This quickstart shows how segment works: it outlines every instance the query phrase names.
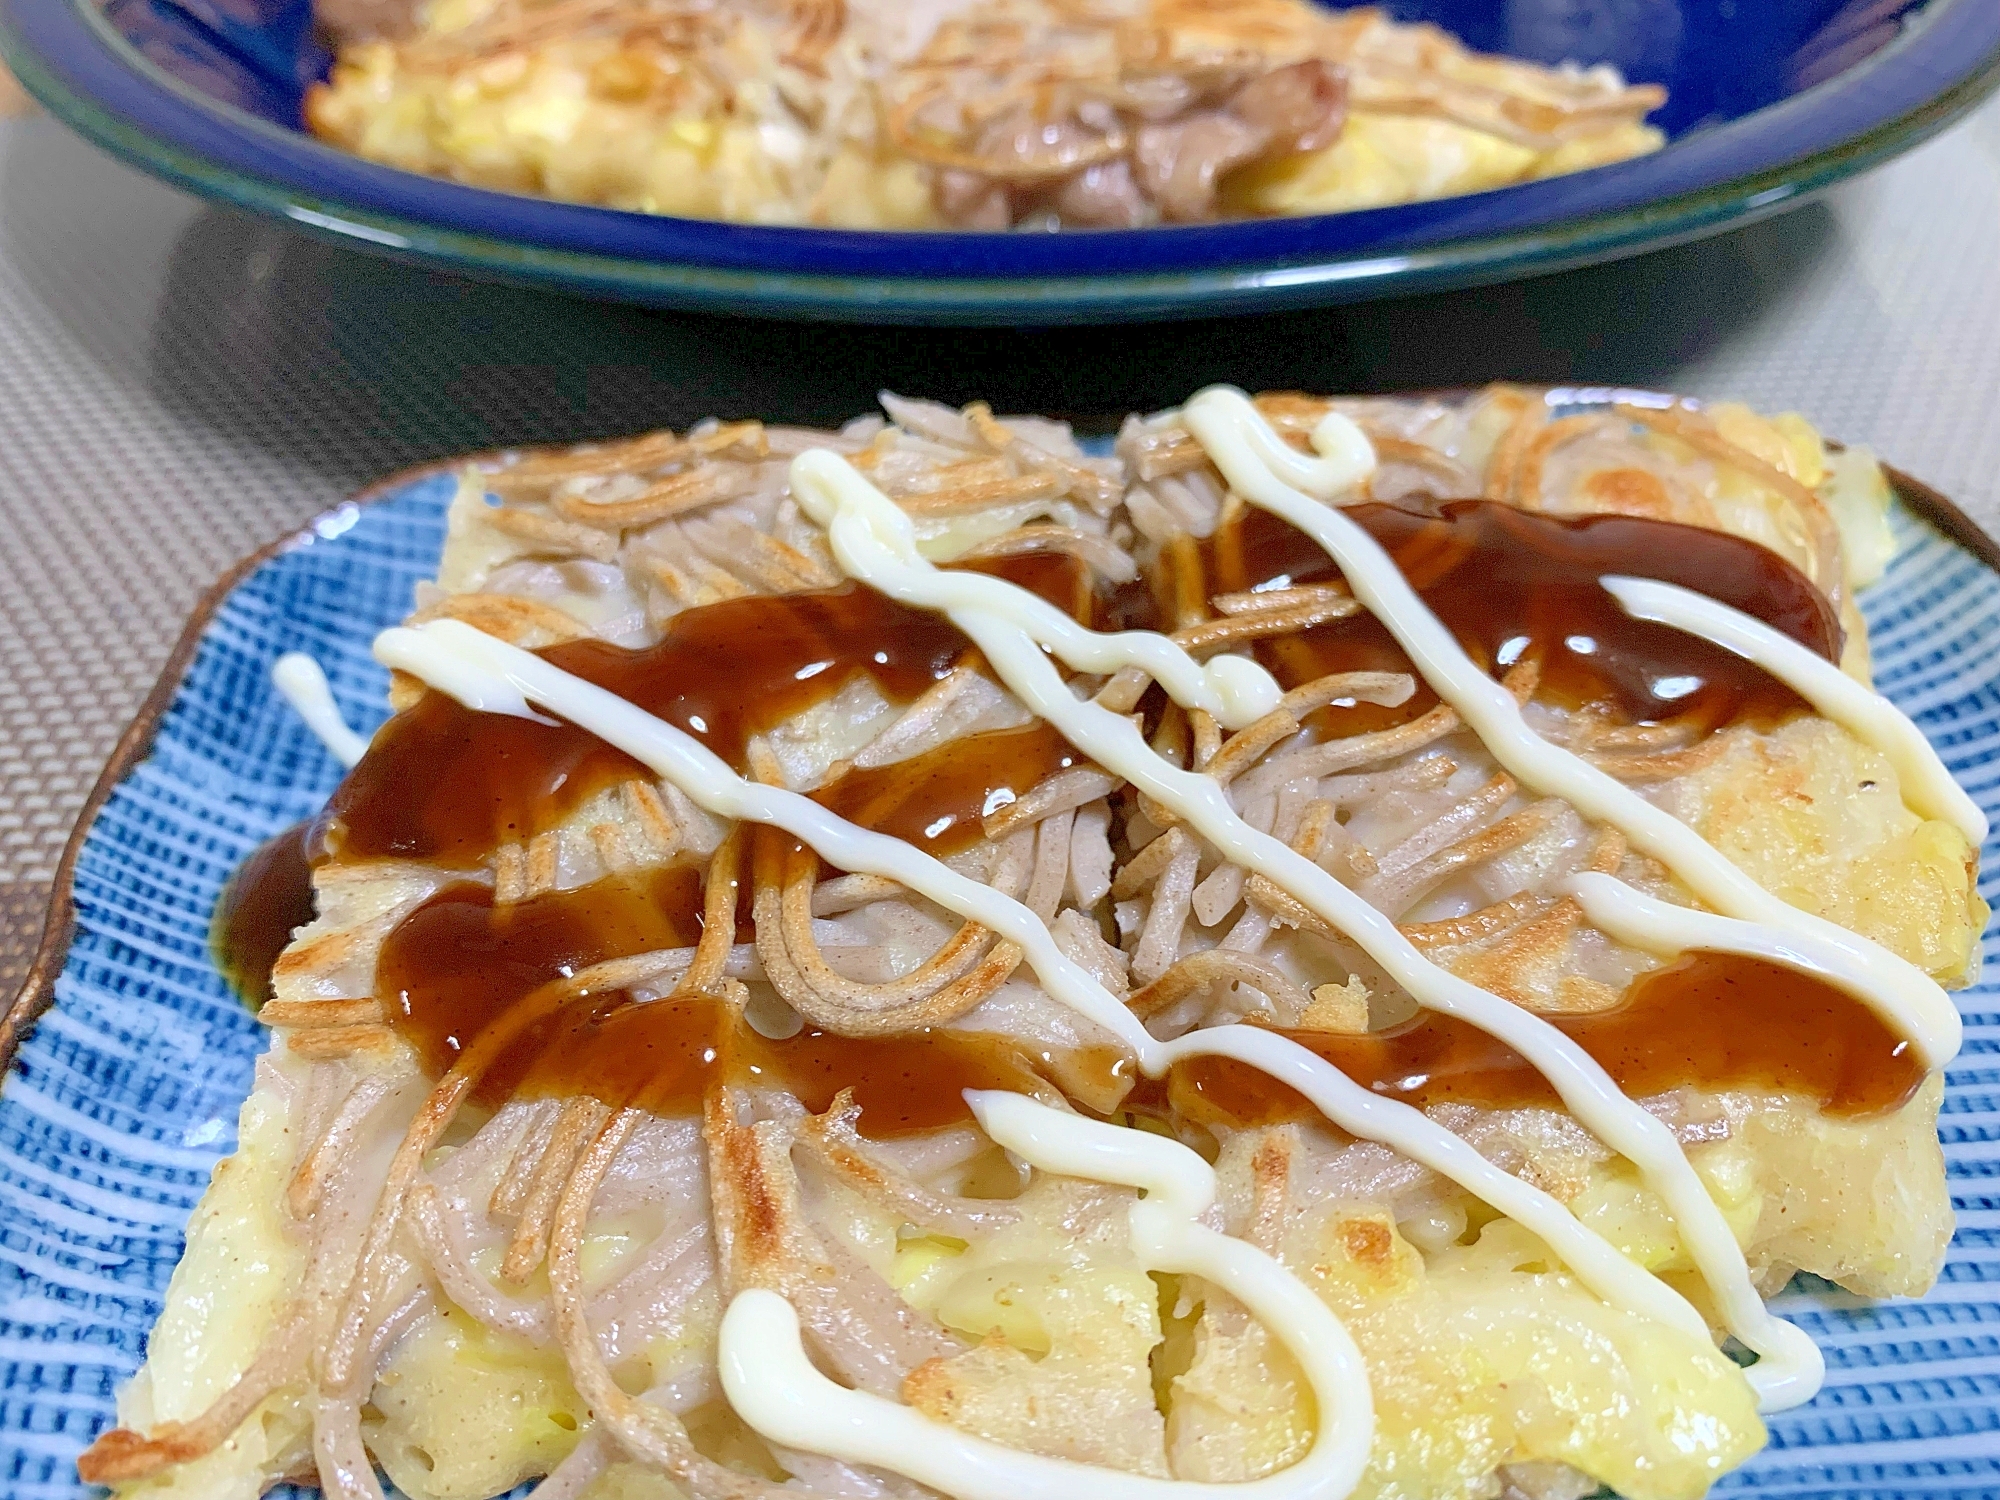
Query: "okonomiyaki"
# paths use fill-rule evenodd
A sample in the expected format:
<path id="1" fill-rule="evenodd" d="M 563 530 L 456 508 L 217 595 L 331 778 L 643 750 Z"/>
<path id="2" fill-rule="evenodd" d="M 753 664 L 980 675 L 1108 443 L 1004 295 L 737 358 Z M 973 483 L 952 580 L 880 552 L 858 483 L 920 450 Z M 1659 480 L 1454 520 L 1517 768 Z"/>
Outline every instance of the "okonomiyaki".
<path id="1" fill-rule="evenodd" d="M 651 213 L 749 222 L 875 229 L 1109 228 L 1341 211 L 1472 192 L 1614 162 L 1658 149 L 1665 137 L 1645 119 L 1667 96 L 1589 57 L 1558 67 L 1472 52 L 1438 28 L 1399 22 L 1370 7 L 1332 12 L 1306 0 L 932 0 L 371 0 L 319 0 L 313 9 L 338 46 L 332 76 L 308 93 L 305 118 L 320 137 L 373 161 L 482 186 Z"/>
<path id="2" fill-rule="evenodd" d="M 1820 1352 L 1764 1302 L 1802 1270 L 1869 1297 L 1927 1289 L 1953 1228 L 1935 1122 L 1982 925 L 1975 869 L 1985 821 L 1908 721 L 1872 692 L 1857 597 L 1890 555 L 1882 470 L 1793 417 L 1645 395 L 1492 388 L 1458 398 L 1346 400 L 1212 388 L 1086 452 L 1062 423 L 898 398 L 836 432 L 734 422 L 465 465 L 435 579 L 377 645 L 395 709 L 318 819 L 255 866 L 311 880 L 311 904 L 269 973 L 270 1050 L 190 1234 L 143 1368 L 79 1469 L 124 1497 L 251 1497 L 285 1477 L 346 1499 L 483 1500 L 532 1481 L 540 1500 L 866 1496 L 1288 1497 L 1695 1497 L 1764 1442 L 1762 1414 L 1812 1397 Z M 285 908 L 238 892 L 225 915 Z"/>

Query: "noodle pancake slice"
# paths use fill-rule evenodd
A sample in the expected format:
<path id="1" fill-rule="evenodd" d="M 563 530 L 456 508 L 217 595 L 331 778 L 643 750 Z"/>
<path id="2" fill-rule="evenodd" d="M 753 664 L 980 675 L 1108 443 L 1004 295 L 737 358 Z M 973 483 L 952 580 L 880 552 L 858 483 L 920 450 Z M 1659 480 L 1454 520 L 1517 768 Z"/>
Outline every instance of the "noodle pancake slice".
<path id="1" fill-rule="evenodd" d="M 1376 1416 L 1359 1495 L 1695 1496 L 1763 1442 L 1756 1402 L 1682 1225 L 1643 1174 L 1571 1114 L 1520 1055 L 1418 999 L 1297 892 L 1231 860 L 1180 814 L 1063 742 L 952 623 L 857 584 L 790 480 L 796 454 L 830 448 L 904 512 L 923 559 L 1003 579 L 1087 626 L 1161 631 L 1198 659 L 1258 660 L 1287 696 L 1238 729 L 1172 702 L 1140 672 L 1072 675 L 1071 689 L 1135 720 L 1156 755 L 1224 786 L 1234 811 L 1355 891 L 1426 958 L 1577 1040 L 1675 1137 L 1765 1295 L 1805 1269 L 1868 1296 L 1921 1294 L 1952 1230 L 1936 1130 L 1942 1079 L 1854 998 L 1751 959 L 1642 951 L 1591 925 L 1569 882 L 1592 872 L 1673 907 L 1698 904 L 1670 870 L 1564 800 L 1523 787 L 1359 607 L 1331 562 L 1244 505 L 1177 412 L 1128 422 L 1110 457 L 1090 456 L 1060 424 L 885 397 L 885 414 L 824 434 L 738 423 L 469 466 L 414 622 L 456 620 L 635 701 L 759 782 L 901 839 L 1027 907 L 1063 953 L 1162 1041 L 1240 1023 L 1289 1036 L 1380 1097 L 1411 1105 L 1693 1302 L 1713 1339 L 1600 1297 L 1533 1229 L 1387 1143 L 1347 1133 L 1255 1068 L 1204 1057 L 1140 1078 L 1114 1034 L 1064 1004 L 1017 945 L 904 883 L 835 868 L 776 829 L 732 823 L 564 719 L 481 715 L 399 673 L 392 719 L 311 834 L 317 915 L 279 959 L 265 1016 L 275 1032 L 230 1157 L 201 1205 L 144 1368 L 83 1470 L 125 1495 L 251 1496 L 285 1475 L 367 1496 L 375 1465 L 412 1498 L 487 1497 L 542 1475 L 548 1496 L 920 1495 L 914 1480 L 765 1437 L 724 1398 L 716 1367 L 723 1310 L 750 1289 L 784 1296 L 819 1367 L 841 1384 L 1022 1452 L 1164 1479 L 1228 1482 L 1278 1473 L 1307 1453 L 1320 1418 L 1304 1375 L 1271 1330 L 1213 1282 L 1154 1269 L 1133 1231 L 1131 1188 L 1031 1166 L 982 1131 L 961 1091 L 997 1088 L 1183 1143 L 1215 1166 L 1218 1229 L 1272 1258 L 1342 1320 L 1369 1368 Z M 1966 835 L 1909 807 L 1889 757 L 1757 676 L 1707 661 L 1699 691 L 1613 670 L 1662 645 L 1590 606 L 1599 664 L 1577 646 L 1567 547 L 1675 549 L 1729 575 L 1856 676 L 1867 670 L 1856 592 L 1880 569 L 1886 488 L 1866 455 L 1832 452 L 1799 420 L 1643 398 L 1579 409 L 1541 391 L 1497 388 L 1447 401 L 1260 397 L 1275 432 L 1298 445 L 1333 411 L 1359 424 L 1378 465 L 1343 505 L 1376 533 L 1440 619 L 1514 692 L 1530 725 L 1685 822 L 1772 893 L 1869 938 L 1946 985 L 1968 980 L 1984 915 Z M 1509 579 L 1558 612 L 1510 634 Z"/>

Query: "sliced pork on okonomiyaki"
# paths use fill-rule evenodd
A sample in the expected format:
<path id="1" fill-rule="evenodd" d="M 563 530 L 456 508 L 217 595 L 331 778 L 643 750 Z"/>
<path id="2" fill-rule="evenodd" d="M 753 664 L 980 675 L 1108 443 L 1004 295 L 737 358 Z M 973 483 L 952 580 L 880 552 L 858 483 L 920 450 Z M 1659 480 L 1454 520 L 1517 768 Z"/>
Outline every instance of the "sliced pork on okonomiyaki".
<path id="1" fill-rule="evenodd" d="M 423 0 L 319 0 L 313 8 L 338 49 L 330 78 L 307 91 L 305 121 L 323 139 L 375 162 L 479 186 L 678 217 L 875 230 L 1107 229 L 1352 210 L 1485 190 L 1626 160 L 1661 148 L 1666 136 L 1645 119 L 1667 99 L 1657 83 L 1630 84 L 1609 64 L 1555 66 L 1474 52 L 1443 31 L 1359 7 L 1337 14 L 1306 0 L 932 0 Z"/>
<path id="2" fill-rule="evenodd" d="M 143 1369 L 81 1469 L 126 1496 L 248 1497 L 287 1475 L 345 1496 L 485 1500 L 532 1479 L 558 1497 L 1166 1495 L 1159 1482 L 1261 1482 L 1257 1495 L 1694 1497 L 1763 1443 L 1761 1413 L 1811 1396 L 1819 1354 L 1761 1301 L 1805 1269 L 1868 1296 L 1924 1291 L 1952 1229 L 1935 1124 L 1957 1017 L 1940 987 L 1968 980 L 1985 911 L 1972 885 L 1983 820 L 1906 721 L 1872 693 L 1856 595 L 1885 561 L 1887 491 L 1872 458 L 1746 409 L 1497 388 L 1457 399 L 1345 400 L 1208 391 L 1087 454 L 1061 424 L 900 399 L 835 433 L 733 423 L 467 466 L 435 580 L 379 645 L 397 710 L 304 838 L 317 912 L 275 963 L 271 1050 L 191 1234 Z"/>

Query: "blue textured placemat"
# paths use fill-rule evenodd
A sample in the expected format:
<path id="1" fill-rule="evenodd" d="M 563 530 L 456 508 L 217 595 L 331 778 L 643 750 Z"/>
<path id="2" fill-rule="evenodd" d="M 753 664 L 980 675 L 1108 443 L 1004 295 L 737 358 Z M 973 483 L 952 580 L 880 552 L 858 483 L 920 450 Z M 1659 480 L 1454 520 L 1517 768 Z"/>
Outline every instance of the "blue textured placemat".
<path id="1" fill-rule="evenodd" d="M 234 1146 L 236 1113 L 264 1038 L 207 960 L 208 914 L 226 875 L 261 839 L 317 808 L 340 772 L 268 687 L 268 666 L 283 650 L 306 649 L 326 664 L 343 712 L 364 729 L 381 718 L 385 676 L 367 654 L 373 633 L 407 613 L 414 583 L 434 571 L 454 482 L 443 476 L 419 480 L 372 507 L 334 512 L 312 540 L 265 563 L 231 594 L 210 625 L 148 758 L 118 788 L 98 816 L 76 871 L 77 933 L 51 1009 L 22 1047 L 0 1093 L 0 1498 L 15 1500 L 82 1496 L 73 1459 L 111 1419 L 115 1388 L 137 1368 L 190 1213 L 216 1160 Z M 1717 1487 L 1726 1494 L 1972 1500 L 2000 1494 L 2000 975 L 1988 940 L 1989 981 L 1959 996 L 1967 1023 L 1965 1051 L 1950 1072 L 1942 1131 L 1960 1226 L 1940 1285 L 1922 1302 L 1864 1303 L 1830 1288 L 1789 1293 L 1781 1305 L 1827 1349 L 1828 1387 L 1811 1406 L 1773 1419 L 1771 1448 Z M 1917 521 L 1898 515 L 1899 557 L 1867 599 L 1879 685 L 1923 725 L 1953 769 L 2000 824 L 2000 654 L 1987 641 L 2000 619 L 2000 577 Z M 1983 893 L 2000 900 L 2000 850 L 1989 844 Z"/>

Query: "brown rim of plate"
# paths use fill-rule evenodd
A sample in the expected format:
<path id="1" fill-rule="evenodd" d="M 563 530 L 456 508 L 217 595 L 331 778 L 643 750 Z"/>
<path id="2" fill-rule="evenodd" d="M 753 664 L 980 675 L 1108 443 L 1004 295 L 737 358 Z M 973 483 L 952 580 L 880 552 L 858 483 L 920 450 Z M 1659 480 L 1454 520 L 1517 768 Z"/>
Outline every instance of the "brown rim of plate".
<path id="1" fill-rule="evenodd" d="M 80 855 L 97 815 L 116 787 L 149 754 L 158 726 L 168 710 L 216 612 L 234 589 L 265 563 L 294 548 L 318 542 L 318 526 L 351 506 L 367 506 L 418 480 L 497 455 L 487 451 L 398 470 L 321 513 L 300 528 L 269 543 L 237 561 L 199 596 L 151 690 L 117 741 L 106 764 L 86 798 L 56 868 L 41 938 L 21 987 L 0 1018 L 0 1074 L 9 1069 L 22 1038 L 52 1002 L 55 983 L 65 963 L 75 924 L 73 880 Z"/>
<path id="2" fill-rule="evenodd" d="M 362 490 L 298 530 L 268 544 L 235 563 L 198 599 L 156 682 L 120 738 L 85 801 L 58 864 L 40 942 L 20 989 L 0 1019 L 0 1073 L 6 1072 L 25 1033 L 53 1001 L 55 983 L 65 963 L 75 923 L 73 884 L 76 865 L 98 812 L 127 774 L 143 761 L 217 610 L 230 593 L 262 564 L 295 547 L 314 543 L 318 523 L 350 506 L 367 506 L 418 480 L 498 456 L 497 450 L 460 456 L 399 471 Z M 1903 505 L 1999 573 L 2000 545 L 1944 494 L 1886 463 L 1883 472 Z M 564 449 L 576 445 L 546 445 Z"/>

